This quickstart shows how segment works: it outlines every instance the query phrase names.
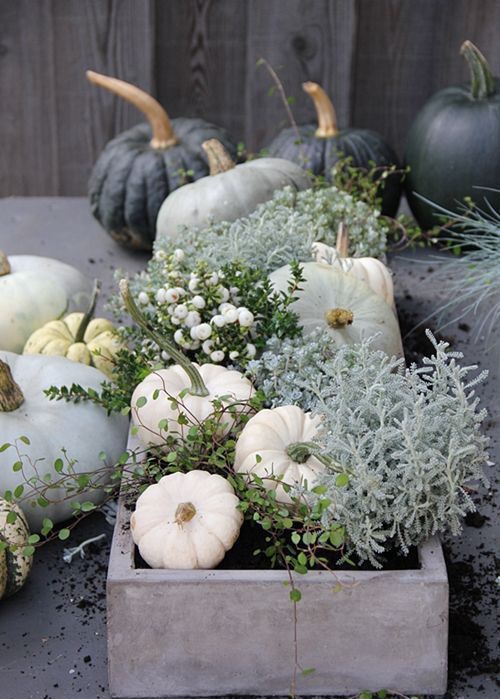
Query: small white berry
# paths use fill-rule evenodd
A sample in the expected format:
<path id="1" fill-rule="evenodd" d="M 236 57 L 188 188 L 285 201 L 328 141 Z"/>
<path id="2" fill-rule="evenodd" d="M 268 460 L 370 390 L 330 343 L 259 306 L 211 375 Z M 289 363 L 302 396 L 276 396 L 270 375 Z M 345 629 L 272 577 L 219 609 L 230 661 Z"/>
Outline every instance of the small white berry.
<path id="1" fill-rule="evenodd" d="M 206 340 L 210 337 L 212 333 L 212 329 L 210 325 L 207 323 L 203 323 L 199 325 L 198 325 L 196 329 L 197 331 L 197 338 L 200 340 Z"/>
<path id="2" fill-rule="evenodd" d="M 196 311 L 189 311 L 184 320 L 184 323 L 186 327 L 191 328 L 201 323 L 201 318 L 200 314 Z"/>
<path id="3" fill-rule="evenodd" d="M 229 358 L 232 360 L 234 360 L 238 358 L 240 353 L 238 351 L 234 350 L 229 353 Z"/>
<path id="4" fill-rule="evenodd" d="M 214 341 L 209 340 L 205 340 L 202 345 L 202 349 L 204 353 L 208 355 L 212 352 L 213 342 Z"/>
<path id="5" fill-rule="evenodd" d="M 156 301 L 161 304 L 165 303 L 166 299 L 166 293 L 165 289 L 161 288 L 156 292 Z"/>
<path id="6" fill-rule="evenodd" d="M 173 325 L 181 325 L 182 321 L 178 318 L 174 316 L 171 316 L 170 321 Z"/>
<path id="7" fill-rule="evenodd" d="M 227 302 L 229 298 L 229 291 L 226 287 L 222 287 L 220 290 L 220 299 L 221 303 Z"/>
<path id="8" fill-rule="evenodd" d="M 193 275 L 190 280 L 188 284 L 188 287 L 189 291 L 193 292 L 193 293 L 197 291 L 199 282 L 199 280 L 197 276 Z"/>
<path id="9" fill-rule="evenodd" d="M 219 309 L 220 313 L 224 313 L 225 311 L 235 309 L 235 308 L 234 304 L 225 302 L 219 305 Z"/>
<path id="10" fill-rule="evenodd" d="M 254 320 L 254 316 L 252 312 L 247 309 L 242 309 L 239 313 L 238 318 L 239 324 L 243 327 L 249 327 L 253 324 Z"/>
<path id="11" fill-rule="evenodd" d="M 214 363 L 218 363 L 222 361 L 223 361 L 225 354 L 222 350 L 217 350 L 212 352 L 211 351 L 210 358 Z"/>
<path id="12" fill-rule="evenodd" d="M 173 314 L 176 317 L 180 319 L 185 319 L 188 314 L 188 309 L 186 305 L 184 304 L 179 304 L 179 305 L 175 307 Z"/>
<path id="13" fill-rule="evenodd" d="M 191 300 L 192 304 L 196 307 L 194 308 L 202 309 L 204 308 L 206 304 L 205 299 L 201 296 L 199 295 L 195 295 Z"/>
<path id="14" fill-rule="evenodd" d="M 228 309 L 223 312 L 223 316 L 227 324 L 228 323 L 233 323 L 237 321 L 239 317 L 236 308 L 231 308 L 233 309 Z"/>
<path id="15" fill-rule="evenodd" d="M 184 289 L 184 288 L 177 286 L 175 289 L 179 295 L 179 297 L 181 297 L 185 295 L 186 293 Z"/>
<path id="16" fill-rule="evenodd" d="M 186 342 L 185 341 L 183 333 L 181 329 L 179 329 L 175 331 L 174 336 L 174 340 L 177 344 L 182 345 Z"/>
<path id="17" fill-rule="evenodd" d="M 240 288 L 232 286 L 234 287 L 230 287 L 229 291 L 230 291 L 231 296 L 234 296 L 238 294 Z"/>
<path id="18" fill-rule="evenodd" d="M 200 326 L 194 326 L 190 328 L 190 335 L 193 341 L 198 339 L 198 327 Z"/>
<path id="19" fill-rule="evenodd" d="M 256 347 L 252 343 L 248 343 L 246 346 L 246 351 L 247 355 L 249 358 L 253 358 L 256 354 Z"/>
<path id="20" fill-rule="evenodd" d="M 174 259 L 178 262 L 182 262 L 185 258 L 185 252 L 181 249 L 175 249 L 173 255 Z"/>
<path id="21" fill-rule="evenodd" d="M 216 285 L 219 281 L 219 277 L 217 273 L 214 272 L 208 279 L 207 282 L 208 285 L 212 286 Z"/>
<path id="22" fill-rule="evenodd" d="M 223 315 L 216 315 L 212 317 L 211 322 L 212 323 L 217 327 L 221 328 L 225 326 L 226 322 L 226 321 Z"/>
<path id="23" fill-rule="evenodd" d="M 140 304 L 145 305 L 147 305 L 149 302 L 149 297 L 147 293 L 143 291 L 141 291 L 138 296 L 138 300 Z"/>
<path id="24" fill-rule="evenodd" d="M 179 299 L 179 295 L 178 291 L 174 288 L 170 288 L 166 290 L 165 297 L 167 302 L 170 303 L 176 303 Z"/>

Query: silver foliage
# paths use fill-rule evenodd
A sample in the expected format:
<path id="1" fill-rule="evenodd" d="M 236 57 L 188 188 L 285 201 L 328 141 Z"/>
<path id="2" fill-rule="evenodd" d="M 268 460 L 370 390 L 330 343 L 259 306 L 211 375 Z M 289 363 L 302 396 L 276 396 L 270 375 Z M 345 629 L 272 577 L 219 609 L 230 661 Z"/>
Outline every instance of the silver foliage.
<path id="1" fill-rule="evenodd" d="M 364 256 L 383 257 L 386 250 L 388 230 L 378 212 L 363 202 L 355 200 L 351 195 L 332 186 L 322 189 L 297 192 L 288 187 L 276 192 L 272 200 L 261 205 L 247 217 L 238 219 L 231 223 L 215 223 L 203 229 L 184 228 L 175 240 L 158 240 L 155 245 L 155 257 L 159 259 L 180 246 L 189 256 L 206 261 L 216 268 L 235 260 L 261 268 L 268 273 L 292 261 L 310 261 L 312 257 L 311 247 L 313 242 L 320 241 L 330 245 L 335 245 L 338 224 L 343 221 L 349 226 L 350 256 Z"/>
<path id="2" fill-rule="evenodd" d="M 331 504 L 322 517 L 326 528 L 339 521 L 346 529 L 350 546 L 362 560 L 367 559 L 377 566 L 379 554 L 397 545 L 403 552 L 434 534 L 448 530 L 457 535 L 461 530 L 463 516 L 474 508 L 467 486 L 484 479 L 482 468 L 488 459 L 486 438 L 479 429 L 487 413 L 480 409 L 473 387 L 485 378 L 485 372 L 473 376 L 476 367 L 461 367 L 457 361 L 463 355 L 449 351 L 447 342 L 437 342 L 428 330 L 436 352 L 419 367 L 414 365 L 405 369 L 402 363 L 371 349 L 369 342 L 333 350 L 329 339 L 318 331 L 306 339 L 280 342 L 274 339 L 260 359 L 252 362 L 249 367 L 253 379 L 266 394 L 272 406 L 296 403 L 306 410 L 323 415 L 324 430 L 318 442 L 324 452 L 351 473 L 347 487 L 335 486 L 336 474 L 326 473 L 320 482 L 326 489 L 325 494 L 306 493 L 309 499 L 328 498 Z"/>

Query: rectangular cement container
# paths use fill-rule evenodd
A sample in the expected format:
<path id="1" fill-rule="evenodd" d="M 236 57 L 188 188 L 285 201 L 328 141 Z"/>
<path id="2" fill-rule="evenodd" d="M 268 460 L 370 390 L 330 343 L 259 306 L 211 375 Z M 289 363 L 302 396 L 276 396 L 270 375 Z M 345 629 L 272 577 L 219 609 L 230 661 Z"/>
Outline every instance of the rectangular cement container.
<path id="1" fill-rule="evenodd" d="M 288 695 L 293 664 L 293 607 L 284 570 L 200 570 L 184 571 L 137 569 L 134 563 L 134 547 L 129 530 L 129 513 L 120 501 L 110 560 L 107 585 L 109 682 L 111 695 L 120 698 L 233 695 Z M 352 695 L 363 690 L 393 689 L 406 694 L 444 694 L 447 680 L 448 583 L 441 545 L 436 537 L 419 547 L 420 569 L 399 571 L 378 571 L 338 572 L 338 577 L 346 587 L 334 593 L 335 577 L 327 571 L 313 571 L 296 581 L 303 598 L 297 605 L 299 660 L 303 668 L 316 668 L 314 673 L 298 679 L 297 695 Z"/>

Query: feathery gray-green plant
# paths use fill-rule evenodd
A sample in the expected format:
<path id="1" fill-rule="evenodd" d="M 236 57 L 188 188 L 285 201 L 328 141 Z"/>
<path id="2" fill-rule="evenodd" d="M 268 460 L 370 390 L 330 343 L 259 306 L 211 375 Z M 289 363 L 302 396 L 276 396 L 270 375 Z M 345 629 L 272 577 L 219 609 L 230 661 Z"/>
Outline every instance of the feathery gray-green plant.
<path id="1" fill-rule="evenodd" d="M 354 256 L 364 256 L 383 257 L 386 250 L 388 229 L 378 211 L 362 201 L 355 200 L 351 195 L 333 186 L 296 192 L 290 186 L 276 192 L 272 200 L 262 204 L 250 215 L 232 222 L 215 223 L 203 229 L 184 228 L 174 240 L 158 240 L 155 245 L 154 259 L 160 260 L 179 246 L 191 257 L 203 260 L 215 267 L 220 267 L 235 260 L 261 269 L 268 273 L 292 261 L 308 261 L 312 259 L 311 246 L 316 240 L 335 246 L 338 225 L 342 220 L 349 226 L 350 254 Z"/>
<path id="2" fill-rule="evenodd" d="M 436 212 L 444 217 L 445 223 L 453 223 L 453 230 L 440 238 L 461 253 L 443 263 L 438 273 L 443 280 L 443 287 L 446 291 L 448 300 L 435 310 L 433 315 L 437 317 L 437 323 L 440 330 L 472 313 L 480 319 L 475 328 L 476 337 L 483 335 L 489 336 L 500 320 L 500 214 L 490 206 L 485 195 L 485 207 L 463 208 L 463 212 L 458 214 L 435 205 Z"/>
<path id="3" fill-rule="evenodd" d="M 336 487 L 336 473 L 326 473 L 320 480 L 321 494 L 307 493 L 308 499 L 327 498 L 330 502 L 321 522 L 327 529 L 336 521 L 346 528 L 351 551 L 377 565 L 379 556 L 394 545 L 405 551 L 434 534 L 448 530 L 455 534 L 461 532 L 461 518 L 475 507 L 467 491 L 467 485 L 483 479 L 482 467 L 488 459 L 486 438 L 479 430 L 486 412 L 479 409 L 473 387 L 484 378 L 486 372 L 470 377 L 475 367 L 461 367 L 456 361 L 463 355 L 448 351 L 448 343 L 437 342 L 428 331 L 436 353 L 425 360 L 422 367 L 403 368 L 402 363 L 370 348 L 369 342 L 333 350 L 329 339 L 319 330 L 306 339 L 271 341 L 267 352 L 248 366 L 256 385 L 264 391 L 271 406 L 298 404 L 306 410 L 323 415 L 323 432 L 317 441 L 322 451 L 351 474 L 347 487 Z"/>

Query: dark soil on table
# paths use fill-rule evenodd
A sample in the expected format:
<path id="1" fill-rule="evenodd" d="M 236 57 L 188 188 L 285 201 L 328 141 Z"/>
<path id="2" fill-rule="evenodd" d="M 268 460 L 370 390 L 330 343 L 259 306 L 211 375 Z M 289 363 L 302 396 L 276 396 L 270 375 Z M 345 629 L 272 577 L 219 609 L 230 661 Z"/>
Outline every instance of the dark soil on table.
<path id="1" fill-rule="evenodd" d="M 449 672 L 448 691 L 443 699 L 456 699 L 455 686 L 467 684 L 467 679 L 482 674 L 491 675 L 498 685 L 500 694 L 500 660 L 492 657 L 484 628 L 478 622 L 481 606 L 484 611 L 485 599 L 491 603 L 491 616 L 498 618 L 498 591 L 492 588 L 495 584 L 495 573 L 489 568 L 493 559 L 496 563 L 496 570 L 498 575 L 500 562 L 492 551 L 484 550 L 484 545 L 480 544 L 474 555 L 465 556 L 463 560 L 456 560 L 452 543 L 448 545 L 445 540 L 443 544 L 450 589 L 449 620 Z M 428 356 L 433 353 L 433 347 L 425 332 L 424 326 L 416 327 L 422 317 L 407 310 L 399 313 L 399 321 L 404 344 L 407 364 L 413 363 L 420 364 L 423 356 Z M 464 536 L 467 536 L 467 527 L 481 528 L 487 521 L 487 517 L 481 514 L 479 501 L 477 511 L 466 515 Z M 435 333 L 436 339 L 448 341 L 453 347 L 456 338 Z M 457 329 L 463 333 L 469 333 L 472 329 L 465 323 L 460 323 Z M 478 696 L 475 688 L 469 698 L 474 699 Z M 463 695 L 463 699 L 468 699 L 470 695 Z M 478 691 L 485 689 L 480 684 Z"/>
<path id="2" fill-rule="evenodd" d="M 216 569 L 223 570 L 265 570 L 270 568 L 269 559 L 261 552 L 271 544 L 266 539 L 266 535 L 260 526 L 251 522 L 244 522 L 239 537 L 232 549 L 227 552 L 223 560 Z M 408 570 L 420 568 L 417 550 L 414 546 L 406 557 L 392 550 L 381 562 L 384 570 Z M 363 570 L 373 571 L 378 569 L 366 562 L 354 566 L 345 562 L 339 563 L 340 555 L 335 555 L 327 551 L 324 557 L 328 560 L 328 565 L 331 569 L 344 571 Z M 149 568 L 140 555 L 136 547 L 135 552 L 135 568 Z M 283 569 L 283 565 L 276 565 L 276 569 Z M 256 550 L 260 552 L 257 555 L 253 554 Z"/>

